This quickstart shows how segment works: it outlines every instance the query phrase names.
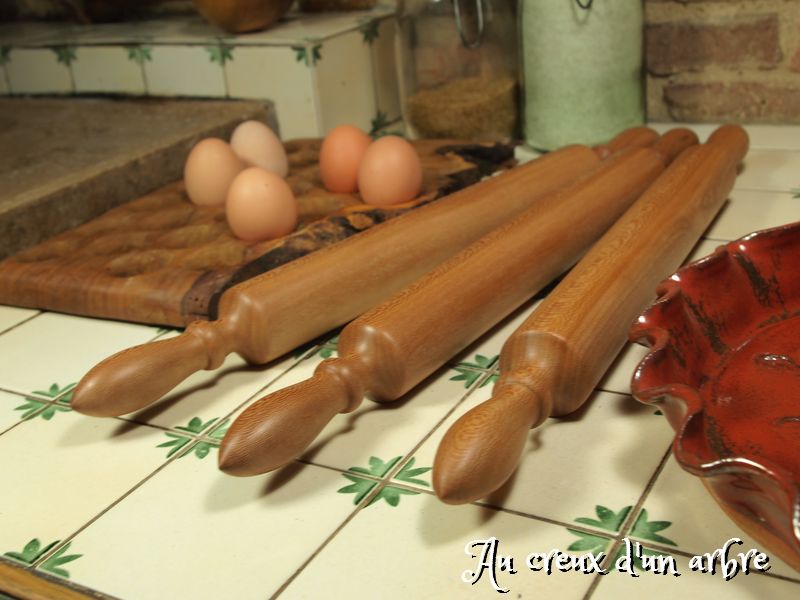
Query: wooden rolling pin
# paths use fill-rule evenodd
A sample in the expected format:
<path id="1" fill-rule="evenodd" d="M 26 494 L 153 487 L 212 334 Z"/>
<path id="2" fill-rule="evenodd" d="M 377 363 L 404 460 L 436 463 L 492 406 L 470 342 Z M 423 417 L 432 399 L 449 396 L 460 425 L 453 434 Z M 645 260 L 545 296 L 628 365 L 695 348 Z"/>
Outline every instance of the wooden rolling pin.
<path id="1" fill-rule="evenodd" d="M 713 133 L 707 144 L 690 149 L 675 162 L 586 255 L 503 345 L 500 361 L 500 374 L 491 399 L 470 410 L 451 426 L 439 446 L 433 468 L 434 489 L 439 498 L 448 503 L 465 503 L 485 496 L 502 485 L 516 468 L 530 429 L 542 423 L 548 416 L 569 414 L 585 402 L 625 342 L 630 324 L 653 297 L 656 285 L 679 266 L 723 204 L 735 181 L 736 169 L 748 150 L 748 136 L 739 126 L 724 126 Z"/>
<path id="2" fill-rule="evenodd" d="M 95 416 L 119 416 L 150 405 L 196 371 L 217 369 L 231 352 L 237 352 L 252 364 L 263 364 L 352 319 L 442 262 L 482 235 L 558 189 L 596 168 L 608 151 L 653 144 L 659 136 L 649 128 L 639 127 L 625 131 L 597 152 L 585 146 L 571 146 L 515 168 L 354 236 L 238 285 L 225 292 L 219 305 L 220 320 L 193 322 L 180 336 L 127 349 L 100 362 L 83 377 L 76 389 L 71 404 L 76 411 Z"/>
<path id="3" fill-rule="evenodd" d="M 500 226 L 393 297 L 353 321 L 341 333 L 338 344 L 339 358 L 322 361 L 312 378 L 256 401 L 234 421 L 220 447 L 219 462 L 221 470 L 234 475 L 253 475 L 276 469 L 301 454 L 336 413 L 356 410 L 365 394 L 379 401 L 392 401 L 403 395 L 567 268 L 616 220 L 663 170 L 666 163 L 677 153 L 698 140 L 689 130 L 676 130 L 665 135 L 654 147 L 629 149 L 608 159 L 602 167 L 567 189 L 551 195 L 510 222 Z"/>

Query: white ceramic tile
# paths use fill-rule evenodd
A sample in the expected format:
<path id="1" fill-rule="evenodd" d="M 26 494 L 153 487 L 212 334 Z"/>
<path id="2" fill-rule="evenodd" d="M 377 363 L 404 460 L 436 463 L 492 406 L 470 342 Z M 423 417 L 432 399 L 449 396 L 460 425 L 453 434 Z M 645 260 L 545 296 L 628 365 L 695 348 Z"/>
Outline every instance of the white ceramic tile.
<path id="1" fill-rule="evenodd" d="M 719 240 L 732 241 L 755 231 L 781 225 L 800 220 L 800 199 L 794 197 L 790 192 L 769 192 L 734 189 L 730 196 L 729 200 L 705 234 L 706 237 Z"/>
<path id="2" fill-rule="evenodd" d="M 0 305 L 0 336 L 4 332 L 25 320 L 35 316 L 40 312 L 36 310 L 16 307 L 3 305 Z"/>
<path id="3" fill-rule="evenodd" d="M 14 94 L 27 93 L 35 94 L 42 93 L 69 93 L 73 91 L 73 84 L 69 66 L 63 62 L 59 62 L 59 57 L 53 49 L 47 48 L 13 48 L 10 52 L 5 66 L 11 90 Z"/>
<path id="4" fill-rule="evenodd" d="M 0 435 L 11 427 L 17 424 L 22 420 L 24 412 L 27 408 L 33 406 L 28 402 L 24 396 L 16 394 L 0 391 Z"/>
<path id="5" fill-rule="evenodd" d="M 76 59 L 72 65 L 76 92 L 93 92 L 143 94 L 145 90 L 145 86 L 142 68 L 135 60 L 129 58 L 127 49 L 123 47 L 99 46 L 86 46 L 76 49 Z"/>
<path id="6" fill-rule="evenodd" d="M 609 368 L 606 373 L 597 386 L 598 389 L 626 394 L 630 394 L 630 382 L 634 371 L 641 360 L 646 354 L 648 349 L 642 345 L 630 343 L 626 343 L 622 351 Z"/>
<path id="7" fill-rule="evenodd" d="M 86 372 L 99 361 L 122 349 L 148 341 L 156 335 L 156 327 L 145 326 L 49 313 L 45 313 L 11 330 L 0 337 L 0 387 L 25 394 L 46 389 L 55 382 L 62 387 L 79 381 Z"/>
<path id="8" fill-rule="evenodd" d="M 235 98 L 268 99 L 274 103 L 279 125 L 281 137 L 287 139 L 302 137 L 319 137 L 322 133 L 318 118 L 313 85 L 313 70 L 298 58 L 298 51 L 285 47 L 255 47 L 237 46 L 234 50 L 234 60 L 226 62 L 225 71 L 230 95 Z"/>
<path id="9" fill-rule="evenodd" d="M 745 159 L 744 168 L 737 178 L 734 189 L 741 190 L 774 191 L 784 192 L 800 187 L 800 151 L 768 150 L 760 150 L 756 149 L 750 151 Z"/>
<path id="10" fill-rule="evenodd" d="M 17 551 L 35 537 L 45 544 L 72 534 L 137 484 L 164 462 L 164 453 L 157 446 L 163 434 L 160 430 L 144 427 L 123 429 L 120 421 L 86 417 L 70 411 L 56 413 L 50 420 L 34 417 L 0 436 L 0 483 L 4 492 L 0 495 L 0 552 Z"/>
<path id="11" fill-rule="evenodd" d="M 710 239 L 701 239 L 695 246 L 685 260 L 683 264 L 685 265 L 705 257 L 713 253 L 716 249 L 725 243 L 717 240 Z"/>
<path id="12" fill-rule="evenodd" d="M 756 548 L 770 555 L 771 573 L 800 580 L 800 575 L 776 556 L 772 556 L 767 548 L 761 546 L 731 521 L 706 490 L 700 480 L 682 469 L 671 455 L 668 461 L 645 501 L 644 508 L 659 518 L 671 522 L 670 527 L 662 532 L 681 550 L 690 554 L 699 554 L 713 551 L 735 536 L 742 539 L 744 543 L 736 552 Z M 665 420 L 661 425 L 670 428 Z"/>
<path id="13" fill-rule="evenodd" d="M 396 27 L 394 19 L 384 19 L 376 22 L 376 25 L 369 25 L 369 27 L 377 27 L 377 37 L 371 43 L 372 66 L 373 76 L 376 93 L 377 109 L 392 120 L 401 116 L 400 96 L 398 84 L 397 67 L 395 52 Z M 364 32 L 362 28 L 362 37 Z"/>
<path id="14" fill-rule="evenodd" d="M 294 472 L 254 478 L 234 478 L 219 473 L 212 462 L 185 457 L 175 461 L 75 538 L 72 550 L 84 554 L 81 559 L 70 564 L 72 580 L 120 597 L 141 599 L 186 598 L 268 598 L 307 559 L 353 510 L 349 498 L 336 492 L 346 481 L 336 472 L 309 465 L 299 466 Z"/>
<path id="15" fill-rule="evenodd" d="M 316 63 L 317 84 L 322 122 L 323 134 L 342 124 L 352 124 L 369 132 L 371 126 L 371 122 L 377 113 L 375 90 L 372 80 L 372 70 L 369 47 L 364 44 L 361 32 L 353 31 L 326 40 L 320 49 L 321 57 Z"/>
<path id="16" fill-rule="evenodd" d="M 505 485 L 484 500 L 489 503 L 525 513 L 569 523 L 578 517 L 592 517 L 598 504 L 616 510 L 635 504 L 668 448 L 673 435 L 660 417 L 653 415 L 653 409 L 637 402 L 629 396 L 605 392 L 595 392 L 582 409 L 565 418 L 550 419 L 530 434 L 516 472 Z M 469 397 L 414 455 L 418 465 L 432 465 L 440 441 L 452 424 L 468 410 L 489 397 L 488 386 Z"/>
<path id="17" fill-rule="evenodd" d="M 392 599 L 532 597 L 574 599 L 583 598 L 593 577 L 578 573 L 558 573 L 548 576 L 541 572 L 530 571 L 525 564 L 526 557 L 533 552 L 548 552 L 555 548 L 563 550 L 576 539 L 563 528 L 531 519 L 473 506 L 446 506 L 430 495 L 402 496 L 398 506 L 393 507 L 381 502 L 363 509 L 314 559 L 287 588 L 280 598 L 291 600 L 318 598 L 323 581 L 326 596 L 333 598 L 353 597 L 360 592 L 366 597 L 373 597 L 379 589 L 381 598 Z M 492 586 L 486 573 L 472 585 L 460 579 L 465 571 L 475 571 L 478 561 L 465 552 L 466 545 L 492 537 L 499 539 L 498 552 L 514 558 L 515 575 L 500 571 L 496 579 L 500 587 L 510 591 L 500 595 Z M 365 557 L 366 562 L 360 563 L 354 560 L 356 555 Z"/>
<path id="18" fill-rule="evenodd" d="M 675 556 L 678 576 L 659 574 L 637 570 L 638 577 L 633 577 L 626 573 L 614 572 L 602 577 L 596 591 L 591 597 L 598 600 L 610 600 L 634 596 L 651 599 L 668 600 L 681 597 L 702 598 L 722 598 L 733 600 L 748 600 L 760 598 L 768 598 L 776 600 L 789 600 L 796 597 L 800 591 L 800 584 L 784 581 L 775 577 L 753 573 L 746 575 L 740 573 L 730 580 L 726 582 L 719 571 L 714 575 L 692 571 L 689 565 L 689 559 L 683 556 Z"/>
<path id="19" fill-rule="evenodd" d="M 212 62 L 212 54 L 218 58 L 222 45 L 192 46 L 163 45 L 151 47 L 151 60 L 144 62 L 145 75 L 148 93 L 152 95 L 161 95 L 174 96 L 181 95 L 218 97 L 226 95 L 226 86 L 222 64 L 217 60 Z"/>

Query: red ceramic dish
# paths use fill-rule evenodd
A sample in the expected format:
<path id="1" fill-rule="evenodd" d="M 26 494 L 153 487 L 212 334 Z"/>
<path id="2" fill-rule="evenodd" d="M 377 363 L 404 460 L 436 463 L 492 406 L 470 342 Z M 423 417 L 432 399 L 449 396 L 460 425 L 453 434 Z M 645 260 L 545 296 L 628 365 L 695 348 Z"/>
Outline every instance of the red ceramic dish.
<path id="1" fill-rule="evenodd" d="M 700 477 L 716 500 L 736 523 L 770 551 L 800 571 L 800 341 L 800 223 L 757 232 L 718 248 L 712 255 L 684 267 L 658 287 L 659 299 L 641 315 L 629 334 L 632 341 L 643 341 L 652 348 L 633 373 L 632 392 L 639 401 L 659 405 L 676 433 L 672 451 L 683 468 Z"/>

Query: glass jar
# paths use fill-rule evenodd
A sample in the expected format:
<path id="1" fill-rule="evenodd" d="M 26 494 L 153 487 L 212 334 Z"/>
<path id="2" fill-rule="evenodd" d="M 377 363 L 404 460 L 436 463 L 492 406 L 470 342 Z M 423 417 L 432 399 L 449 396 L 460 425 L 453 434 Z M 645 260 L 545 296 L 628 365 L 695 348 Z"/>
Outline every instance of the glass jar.
<path id="1" fill-rule="evenodd" d="M 518 132 L 518 30 L 516 0 L 398 0 L 398 46 L 396 51 L 403 116 L 408 137 L 503 140 L 514 137 Z"/>
<path id="2" fill-rule="evenodd" d="M 524 96 L 524 135 L 527 143 L 537 149 L 550 150 L 572 143 L 595 144 L 605 142 L 621 130 L 644 123 L 643 32 L 643 0 L 523 0 L 520 17 Z"/>

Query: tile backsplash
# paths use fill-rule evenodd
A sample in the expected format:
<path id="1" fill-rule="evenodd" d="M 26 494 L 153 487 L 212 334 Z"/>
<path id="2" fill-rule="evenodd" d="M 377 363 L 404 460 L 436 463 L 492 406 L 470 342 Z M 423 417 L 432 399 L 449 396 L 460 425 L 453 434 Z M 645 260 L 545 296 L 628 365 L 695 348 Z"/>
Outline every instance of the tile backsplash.
<path id="1" fill-rule="evenodd" d="M 234 36 L 204 22 L 199 16 L 90 26 L 32 23 L 0 26 L 0 95 L 102 94 L 140 96 L 266 99 L 275 103 L 282 138 L 318 137 L 345 121 L 369 130 L 399 118 L 400 112 L 394 54 L 395 27 L 392 8 L 380 6 L 374 10 L 342 13 L 312 14 L 290 13 L 284 20 L 265 31 Z"/>

